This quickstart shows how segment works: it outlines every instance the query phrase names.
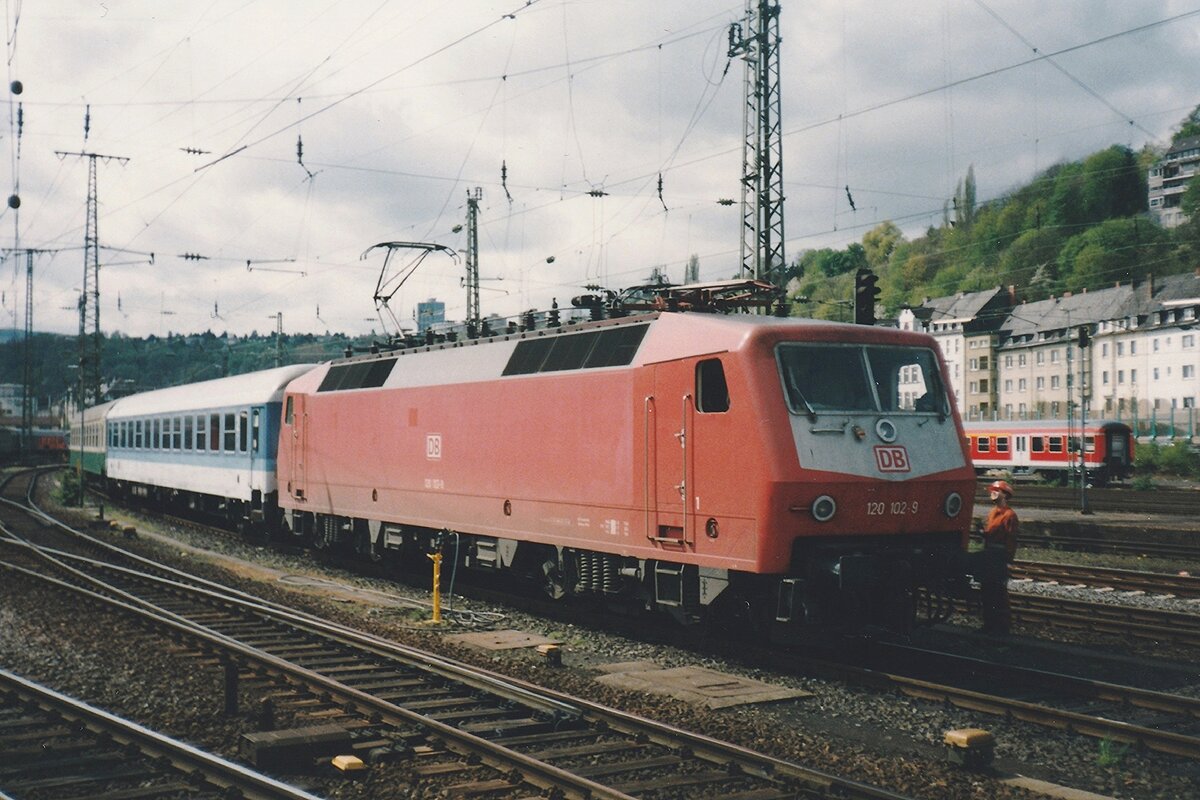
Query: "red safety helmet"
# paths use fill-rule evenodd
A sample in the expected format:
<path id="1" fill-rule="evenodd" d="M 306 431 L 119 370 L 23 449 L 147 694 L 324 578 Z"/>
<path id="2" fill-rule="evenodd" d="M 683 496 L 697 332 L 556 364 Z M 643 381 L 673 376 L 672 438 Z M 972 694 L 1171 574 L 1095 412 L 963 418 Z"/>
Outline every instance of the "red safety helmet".
<path id="1" fill-rule="evenodd" d="M 1002 492 L 1012 498 L 1014 491 L 1011 485 L 1005 481 L 1001 480 L 997 480 L 990 484 L 988 488 L 989 492 Z"/>

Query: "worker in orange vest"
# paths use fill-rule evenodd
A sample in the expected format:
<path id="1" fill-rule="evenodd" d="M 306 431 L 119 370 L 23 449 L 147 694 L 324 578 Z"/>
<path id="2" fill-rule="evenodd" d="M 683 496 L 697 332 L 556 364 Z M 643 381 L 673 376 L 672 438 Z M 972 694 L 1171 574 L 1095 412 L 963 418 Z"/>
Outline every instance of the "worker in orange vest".
<path id="1" fill-rule="evenodd" d="M 989 485 L 989 495 L 994 505 L 983 524 L 982 531 L 986 547 L 998 546 L 1005 549 L 1008 561 L 1012 561 L 1015 556 L 1019 523 L 1015 512 L 1009 504 L 1011 498 L 1014 492 L 1010 484 L 1002 480 L 998 480 Z"/>
<path id="2" fill-rule="evenodd" d="M 982 526 L 987 567 L 980 581 L 983 609 L 984 631 L 991 633 L 1007 633 L 1010 626 L 1010 615 L 1008 595 L 1008 565 L 1015 557 L 1019 524 L 1016 513 L 1009 504 L 1014 491 L 1008 481 L 996 480 L 988 488 L 993 506 Z"/>

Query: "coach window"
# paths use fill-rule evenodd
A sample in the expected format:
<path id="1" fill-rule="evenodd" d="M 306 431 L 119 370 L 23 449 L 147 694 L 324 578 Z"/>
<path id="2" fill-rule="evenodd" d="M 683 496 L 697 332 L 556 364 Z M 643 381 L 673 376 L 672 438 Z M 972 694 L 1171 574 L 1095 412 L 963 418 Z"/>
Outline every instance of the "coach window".
<path id="1" fill-rule="evenodd" d="M 227 412 L 224 416 L 224 445 L 223 450 L 226 452 L 234 452 L 236 443 L 236 418 L 234 414 Z"/>
<path id="2" fill-rule="evenodd" d="M 259 444 L 261 421 L 260 422 L 261 410 L 255 407 L 251 412 L 251 428 L 250 441 L 251 451 L 255 453 L 259 451 Z"/>
<path id="3" fill-rule="evenodd" d="M 1037 453 L 1044 452 L 1045 449 L 1044 444 L 1044 437 L 1040 436 L 1033 436 L 1031 439 L 1031 451 Z"/>
<path id="4" fill-rule="evenodd" d="M 995 444 L 995 449 L 997 453 L 1005 453 L 1009 452 L 1009 437 L 1005 436 L 997 436 Z"/>
<path id="5" fill-rule="evenodd" d="M 126 421 L 121 421 L 121 440 L 120 445 L 123 449 L 129 446 L 129 423 Z"/>
<path id="6" fill-rule="evenodd" d="M 208 420 L 209 442 L 208 449 L 214 452 L 220 451 L 220 416 L 217 414 L 210 414 Z"/>
<path id="7" fill-rule="evenodd" d="M 206 415 L 197 415 L 195 418 L 195 449 L 202 451 L 205 449 L 206 430 L 205 431 Z"/>
<path id="8" fill-rule="evenodd" d="M 978 452 L 983 453 L 990 452 L 990 437 L 984 436 L 977 437 L 977 446 Z"/>
<path id="9" fill-rule="evenodd" d="M 172 417 L 172 449 L 177 451 L 182 449 L 182 435 L 183 425 L 181 417 Z"/>
<path id="10" fill-rule="evenodd" d="M 183 449 L 188 450 L 194 449 L 194 416 L 188 415 L 184 417 Z"/>
<path id="11" fill-rule="evenodd" d="M 1059 453 L 1063 452 L 1063 437 L 1059 436 L 1052 436 L 1048 438 L 1049 452 L 1054 453 Z"/>
<path id="12" fill-rule="evenodd" d="M 1085 437 L 1084 442 L 1085 453 L 1094 453 L 1096 448 L 1095 445 L 1095 437 L 1090 435 Z"/>
<path id="13" fill-rule="evenodd" d="M 154 418 L 152 422 L 151 445 L 152 449 L 158 450 L 161 445 L 161 418 Z"/>
<path id="14" fill-rule="evenodd" d="M 720 413 L 729 411 L 730 404 L 727 384 L 722 362 L 718 359 L 708 359 L 698 363 L 696 369 L 697 410 L 703 413 Z"/>
<path id="15" fill-rule="evenodd" d="M 247 452 L 247 439 L 249 430 L 248 419 L 248 411 L 240 411 L 238 417 L 238 450 L 241 454 Z"/>

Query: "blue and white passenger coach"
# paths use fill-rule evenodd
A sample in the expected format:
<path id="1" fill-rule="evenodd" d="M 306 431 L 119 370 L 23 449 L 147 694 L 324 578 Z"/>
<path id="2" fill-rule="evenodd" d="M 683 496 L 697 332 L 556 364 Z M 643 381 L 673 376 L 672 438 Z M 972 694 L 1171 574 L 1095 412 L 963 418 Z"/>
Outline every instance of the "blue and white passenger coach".
<path id="1" fill-rule="evenodd" d="M 218 515 L 240 526 L 271 520 L 277 511 L 276 457 L 283 390 L 292 379 L 312 370 L 312 365 L 295 365 L 143 393 L 123 398 L 110 410 L 107 420 L 107 471 L 110 489 L 118 495 L 135 495 L 165 507 L 185 507 Z"/>

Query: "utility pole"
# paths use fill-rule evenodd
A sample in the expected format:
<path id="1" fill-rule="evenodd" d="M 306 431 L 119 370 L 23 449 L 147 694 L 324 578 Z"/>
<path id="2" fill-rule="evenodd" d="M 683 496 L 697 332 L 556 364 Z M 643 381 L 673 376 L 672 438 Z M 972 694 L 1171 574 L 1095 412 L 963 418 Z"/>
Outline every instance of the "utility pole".
<path id="1" fill-rule="evenodd" d="M 20 452 L 24 455 L 32 446 L 33 436 L 32 377 L 32 324 L 33 306 L 32 301 L 34 252 L 26 249 L 26 277 L 23 382 L 22 421 Z"/>
<path id="2" fill-rule="evenodd" d="M 482 318 L 480 300 L 479 254 L 478 239 L 478 220 L 479 204 L 482 194 L 481 188 L 477 187 L 467 192 L 467 238 L 466 271 L 467 307 L 466 321 L 468 338 L 476 338 L 480 332 Z"/>
<path id="3" fill-rule="evenodd" d="M 1087 351 L 1091 343 L 1090 328 L 1085 324 L 1078 329 L 1078 345 L 1081 350 L 1080 411 L 1080 513 L 1089 516 L 1092 512 L 1088 504 L 1086 472 L 1086 425 L 1088 396 L 1087 387 L 1087 367 L 1091 360 Z"/>
<path id="4" fill-rule="evenodd" d="M 283 333 L 282 328 L 282 310 L 273 315 L 269 315 L 268 318 L 276 320 L 276 343 L 275 368 L 282 366 L 283 356 L 282 337 Z"/>
<path id="5" fill-rule="evenodd" d="M 79 381 L 78 404 L 80 410 L 101 402 L 101 373 L 102 341 L 100 332 L 98 207 L 97 190 L 97 160 L 116 161 L 123 165 L 128 162 L 129 158 L 86 152 L 74 152 L 54 151 L 61 160 L 69 156 L 89 159 L 87 214 L 85 229 L 84 278 L 79 303 Z"/>
<path id="6" fill-rule="evenodd" d="M 743 149 L 741 275 L 779 285 L 785 265 L 784 236 L 780 69 L 779 3 L 775 0 L 747 0 L 745 23 L 734 23 L 729 30 L 729 58 L 739 57 L 744 60 L 744 145 Z"/>
<path id="7" fill-rule="evenodd" d="M 22 370 L 23 380 L 22 419 L 20 447 L 23 452 L 32 446 L 33 412 L 34 393 L 33 388 L 33 361 L 32 344 L 33 322 L 33 268 L 36 255 L 59 252 L 69 248 L 47 249 L 17 247 L 5 250 L 5 259 L 10 255 L 24 254 L 26 262 L 26 277 L 25 300 L 23 364 Z"/>

